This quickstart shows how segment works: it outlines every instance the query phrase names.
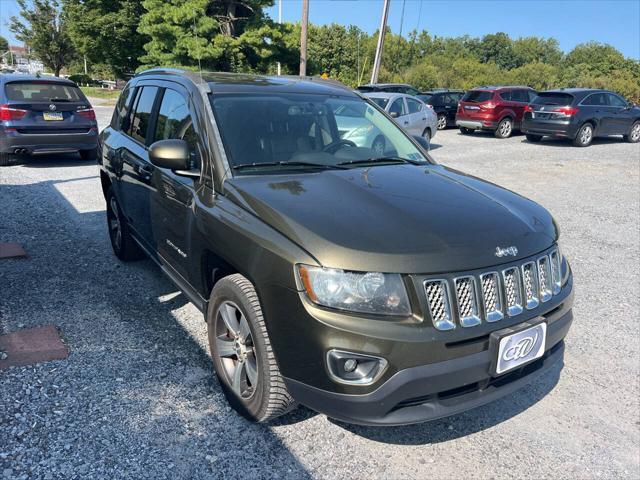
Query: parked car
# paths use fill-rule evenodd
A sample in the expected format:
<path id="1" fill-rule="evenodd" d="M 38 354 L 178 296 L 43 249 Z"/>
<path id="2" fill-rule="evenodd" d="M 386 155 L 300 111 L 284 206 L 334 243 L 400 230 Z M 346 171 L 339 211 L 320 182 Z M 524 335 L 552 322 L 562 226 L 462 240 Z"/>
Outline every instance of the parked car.
<path id="1" fill-rule="evenodd" d="M 382 92 L 391 93 L 402 93 L 415 96 L 419 94 L 419 90 L 412 86 L 407 84 L 385 83 L 380 83 L 376 84 L 369 84 L 358 86 L 357 90 L 362 93 Z"/>
<path id="2" fill-rule="evenodd" d="M 437 131 L 437 117 L 432 109 L 427 107 L 424 103 L 414 96 L 398 93 L 392 93 L 377 92 L 373 93 L 365 93 L 364 96 L 368 98 L 382 109 L 386 111 L 402 128 L 412 135 L 418 135 L 424 137 L 428 142 L 434 137 Z"/>
<path id="3" fill-rule="evenodd" d="M 497 138 L 509 138 L 514 131 L 519 130 L 526 105 L 536 96 L 536 92 L 529 87 L 509 86 L 486 86 L 476 88 L 467 92 L 459 103 L 456 116 L 456 123 L 462 134 L 471 134 L 476 130 L 492 130 Z"/>
<path id="4" fill-rule="evenodd" d="M 540 92 L 526 109 L 523 120 L 522 129 L 529 142 L 539 142 L 545 136 L 570 138 L 575 146 L 584 147 L 590 145 L 594 137 L 614 135 L 622 135 L 626 141 L 633 143 L 640 141 L 640 108 L 614 92 L 591 89 L 562 89 Z"/>
<path id="5" fill-rule="evenodd" d="M 74 82 L 62 78 L 7 74 L 0 76 L 0 165 L 9 165 L 15 163 L 22 155 L 35 155 L 74 152 L 78 152 L 83 159 L 94 158 L 98 139 L 98 129 L 95 114 L 89 102 Z"/>
<path id="6" fill-rule="evenodd" d="M 412 137 L 358 94 L 322 80 L 189 72 L 155 69 L 134 76 L 121 94 L 110 125 L 101 132 L 100 178 L 107 205 L 107 227 L 116 257 L 126 262 L 147 253 L 206 317 L 212 360 L 225 395 L 236 410 L 252 420 L 267 421 L 290 410 L 298 402 L 342 421 L 376 425 L 406 424 L 456 414 L 514 392 L 555 365 L 562 365 L 565 337 L 572 321 L 572 273 L 558 246 L 559 231 L 550 213 L 536 203 L 495 185 L 436 164 Z M 340 136 L 334 114 L 344 105 L 381 131 L 393 153 L 385 157 Z"/>
<path id="7" fill-rule="evenodd" d="M 442 130 L 450 126 L 456 126 L 455 122 L 458 105 L 465 92 L 461 90 L 435 89 L 437 90 L 422 92 L 416 96 L 428 105 L 430 105 L 437 115 L 437 126 L 438 130 Z"/>

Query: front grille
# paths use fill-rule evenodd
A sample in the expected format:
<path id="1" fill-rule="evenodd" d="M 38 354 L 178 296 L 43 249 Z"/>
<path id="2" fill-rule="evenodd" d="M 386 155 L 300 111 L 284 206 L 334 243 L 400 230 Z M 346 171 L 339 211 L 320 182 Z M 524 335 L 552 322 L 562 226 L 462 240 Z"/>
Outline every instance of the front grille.
<path id="1" fill-rule="evenodd" d="M 493 271 L 483 272 L 477 275 L 469 275 L 457 277 L 452 280 L 444 279 L 425 280 L 424 285 L 429 315 L 435 328 L 439 330 L 451 330 L 457 326 L 472 327 L 485 322 L 494 322 L 521 314 L 525 309 L 532 310 L 561 292 L 561 255 L 557 248 L 549 253 L 515 266 L 511 266 L 499 272 Z"/>
<path id="2" fill-rule="evenodd" d="M 425 288 L 429 310 L 432 319 L 436 328 L 440 330 L 448 330 L 456 327 L 452 321 L 448 288 L 445 280 L 433 280 L 425 282 Z"/>

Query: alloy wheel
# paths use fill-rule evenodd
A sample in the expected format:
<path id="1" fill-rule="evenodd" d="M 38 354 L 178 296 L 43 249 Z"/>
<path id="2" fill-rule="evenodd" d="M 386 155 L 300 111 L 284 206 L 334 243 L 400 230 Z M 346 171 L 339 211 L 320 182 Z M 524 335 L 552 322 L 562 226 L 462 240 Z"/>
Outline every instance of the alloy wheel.
<path id="1" fill-rule="evenodd" d="M 637 124 L 633 126 L 630 136 L 630 137 L 633 142 L 638 142 L 636 141 L 640 140 L 640 123 Z"/>
<path id="2" fill-rule="evenodd" d="M 592 130 L 591 126 L 587 125 L 585 125 L 580 132 L 580 142 L 584 145 L 588 144 L 591 141 L 592 137 Z"/>
<path id="3" fill-rule="evenodd" d="M 218 308 L 215 318 L 215 333 L 216 349 L 223 367 L 225 379 L 233 392 L 243 400 L 247 400 L 255 394 L 258 380 L 258 362 L 251 332 L 246 316 L 236 304 L 230 301 L 223 301 Z"/>
<path id="4" fill-rule="evenodd" d="M 506 120 L 501 123 L 499 127 L 501 136 L 506 138 L 510 135 L 512 130 L 512 126 L 511 122 L 512 121 Z"/>
<path id="5" fill-rule="evenodd" d="M 441 130 L 445 129 L 447 124 L 447 120 L 445 115 L 442 115 L 438 116 L 437 124 L 437 128 L 440 130 Z"/>

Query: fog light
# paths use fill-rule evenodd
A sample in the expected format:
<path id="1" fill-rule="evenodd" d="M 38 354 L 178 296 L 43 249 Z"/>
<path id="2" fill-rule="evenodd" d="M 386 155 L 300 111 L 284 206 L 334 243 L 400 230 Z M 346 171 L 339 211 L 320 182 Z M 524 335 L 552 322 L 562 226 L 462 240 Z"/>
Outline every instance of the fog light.
<path id="1" fill-rule="evenodd" d="M 367 385 L 376 381 L 382 374 L 387 366 L 387 362 L 384 358 L 333 349 L 327 353 L 327 365 L 330 377 L 335 381 L 341 383 L 359 385 Z"/>

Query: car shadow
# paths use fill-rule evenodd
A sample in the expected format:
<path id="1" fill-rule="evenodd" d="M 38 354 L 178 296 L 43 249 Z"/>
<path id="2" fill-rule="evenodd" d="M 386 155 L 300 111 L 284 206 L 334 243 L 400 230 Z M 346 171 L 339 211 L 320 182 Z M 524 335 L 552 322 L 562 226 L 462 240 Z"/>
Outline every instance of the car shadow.
<path id="1" fill-rule="evenodd" d="M 552 147 L 557 147 L 564 148 L 569 147 L 574 148 L 572 140 L 565 138 L 544 137 L 540 142 L 529 142 L 526 138 L 521 141 L 524 143 Z M 607 145 L 621 143 L 625 143 L 621 136 L 614 136 L 610 137 L 602 137 L 594 138 L 590 146 Z"/>
<path id="2" fill-rule="evenodd" d="M 214 373 L 206 339 L 206 325 L 202 316 L 149 259 L 124 264 L 113 256 L 108 237 L 104 210 L 81 212 L 60 192 L 59 183 L 79 181 L 83 178 L 65 178 L 27 184 L 2 184 L 3 227 L 0 231 L 0 241 L 12 239 L 24 245 L 30 256 L 16 268 L 3 263 L 3 287 L 0 306 L 8 328 L 13 329 L 51 323 L 58 328 L 71 354 L 67 360 L 35 367 L 45 385 L 55 382 L 61 394 L 75 399 L 60 408 L 73 420 L 65 424 L 65 437 L 78 439 L 71 450 L 53 447 L 59 442 L 55 429 L 30 431 L 44 447 L 30 452 L 34 464 L 44 460 L 57 466 L 71 461 L 76 451 L 82 450 L 82 458 L 93 467 L 118 469 L 135 478 L 165 476 L 169 470 L 173 478 L 208 478 L 235 471 L 238 453 L 242 450 L 243 470 L 247 477 L 282 477 L 311 478 L 310 474 L 273 429 L 277 426 L 295 424 L 316 415 L 303 407 L 269 425 L 252 423 L 231 410 Z M 105 452 L 105 445 L 121 444 L 117 456 Z M 37 381 L 26 369 L 23 380 L 26 384 Z M 103 196 L 97 179 L 95 196 Z M 141 452 L 153 452 L 153 457 L 146 458 Z M 51 369 L 56 375 L 46 376 Z"/>
<path id="3" fill-rule="evenodd" d="M 430 143 L 429 147 L 429 151 L 436 150 L 443 147 L 442 146 L 442 145 L 437 143 L 431 142 Z"/>
<path id="4" fill-rule="evenodd" d="M 412 425 L 385 427 L 372 427 L 348 424 L 332 419 L 332 423 L 354 434 L 377 442 L 401 445 L 412 445 L 435 444 L 449 441 L 491 428 L 520 414 L 541 400 L 550 393 L 559 381 L 562 365 L 557 364 L 531 384 L 503 398 L 488 404 L 457 415 L 419 424 Z"/>
<path id="5" fill-rule="evenodd" d="M 67 154 L 47 155 L 39 155 L 19 156 L 17 162 L 13 165 L 31 168 L 41 168 L 85 166 L 96 164 L 96 159 L 84 160 L 80 158 L 79 154 L 71 153 Z"/>

